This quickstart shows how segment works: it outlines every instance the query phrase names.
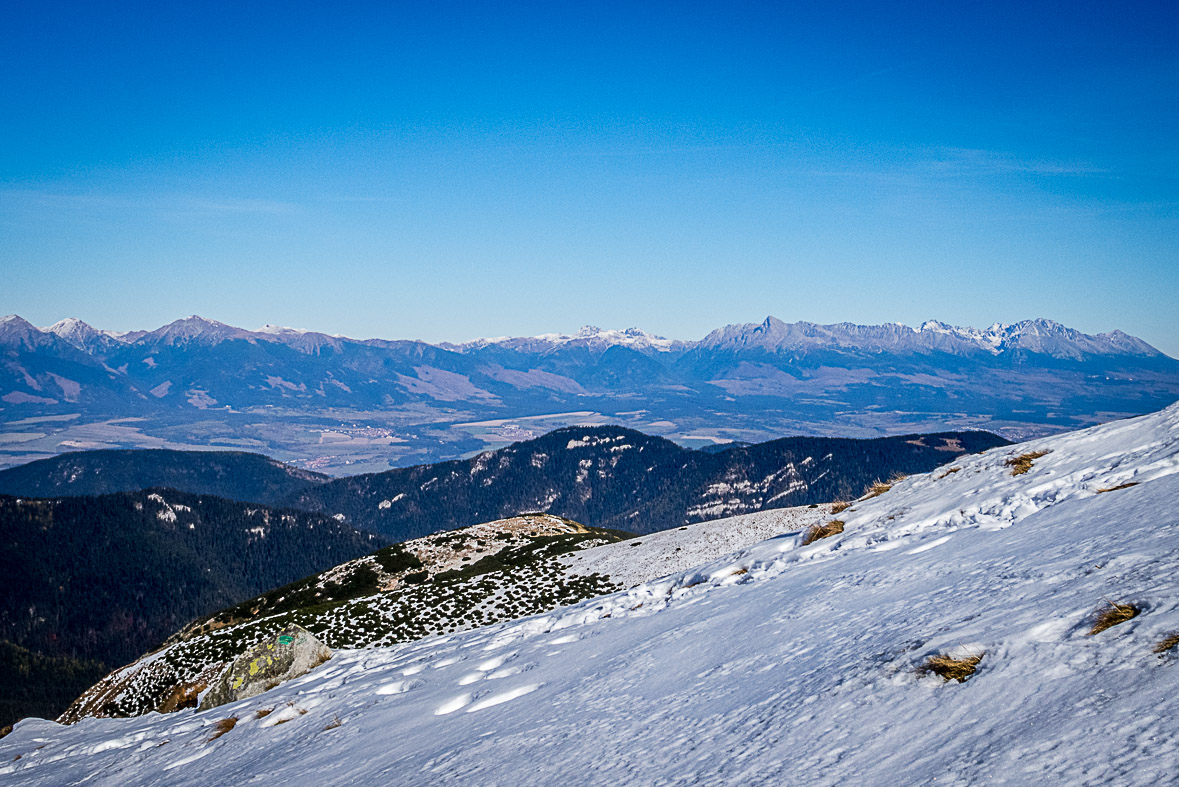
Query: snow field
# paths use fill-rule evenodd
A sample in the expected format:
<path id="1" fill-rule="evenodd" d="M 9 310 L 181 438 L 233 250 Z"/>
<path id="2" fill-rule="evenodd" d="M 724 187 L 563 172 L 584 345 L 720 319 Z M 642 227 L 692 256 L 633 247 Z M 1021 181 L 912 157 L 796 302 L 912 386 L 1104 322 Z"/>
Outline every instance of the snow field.
<path id="1" fill-rule="evenodd" d="M 621 592 L 534 617 L 393 647 L 340 652 L 323 667 L 266 694 L 203 714 L 191 711 L 121 720 L 86 720 L 69 728 L 38 720 L 22 722 L 0 745 L 0 778 L 24 784 L 197 784 L 275 781 L 298 784 L 394 783 L 539 784 L 1168 784 L 1179 771 L 1179 699 L 1175 651 L 1155 653 L 1157 644 L 1179 628 L 1179 405 L 1153 415 L 963 458 L 949 468 L 906 480 L 840 514 L 845 531 L 803 547 L 798 527 L 717 560 Z M 943 653 L 983 655 L 975 674 L 962 684 L 919 672 L 928 657 Z M 1139 616 L 1093 636 L 1088 630 L 1105 599 L 1140 607 Z M 1026 474 L 1013 476 L 1008 459 L 1045 449 Z M 233 730 L 209 741 L 212 725 L 229 714 L 239 718 Z M 266 728 L 253 717 L 266 708 L 292 718 Z"/>

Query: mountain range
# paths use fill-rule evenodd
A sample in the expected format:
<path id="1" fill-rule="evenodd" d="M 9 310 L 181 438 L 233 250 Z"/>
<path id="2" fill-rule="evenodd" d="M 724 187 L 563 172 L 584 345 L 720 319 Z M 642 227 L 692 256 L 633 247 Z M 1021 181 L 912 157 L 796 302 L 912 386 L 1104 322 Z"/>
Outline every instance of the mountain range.
<path id="1" fill-rule="evenodd" d="M 579 535 L 606 542 L 569 521 L 537 516 L 378 552 L 212 616 L 98 686 L 92 698 L 151 708 L 153 663 L 163 660 L 195 669 L 211 655 L 205 678 L 217 677 L 219 631 L 282 642 L 261 631 L 277 615 L 302 615 L 338 648 L 305 673 L 217 707 L 61 724 L 26 718 L 0 741 L 0 776 L 29 785 L 234 783 L 247 773 L 282 782 L 328 784 L 395 783 L 550 784 L 568 781 L 629 784 L 878 784 L 909 783 L 1168 784 L 1179 765 L 1179 703 L 1173 685 L 1179 650 L 1179 606 L 1175 602 L 1179 405 L 1154 414 L 955 458 L 950 466 L 910 477 L 840 508 L 821 506 L 761 512 L 611 543 L 585 543 L 543 560 L 559 577 L 593 577 L 581 601 L 565 607 L 547 585 L 534 607 L 515 592 L 532 586 L 525 556 Z M 507 612 L 489 624 L 472 609 Z M 413 590 L 435 585 L 440 604 Z"/>
<path id="2" fill-rule="evenodd" d="M 668 340 L 636 330 L 598 330 L 436 345 L 418 341 L 364 340 L 271 326 L 253 332 L 194 316 L 151 331 L 109 332 L 71 318 L 41 329 L 14 315 L 0 319 L 0 466 L 79 449 L 134 447 L 240 449 L 265 453 L 301 467 L 338 475 L 457 458 L 571 425 L 615 423 L 663 436 L 690 447 L 734 441 L 752 443 L 792 434 L 862 437 L 982 427 L 1016 440 L 1156 410 L 1179 398 L 1179 362 L 1120 330 L 1090 336 L 1042 318 L 979 330 L 930 321 L 920 326 L 786 323 L 771 317 L 760 323 L 726 326 L 697 341 Z"/>
<path id="3" fill-rule="evenodd" d="M 855 498 L 877 481 L 932 469 L 959 456 L 1007 444 L 1005 439 L 984 431 L 943 432 L 868 439 L 799 437 L 709 451 L 686 449 L 669 440 L 617 426 L 570 427 L 466 459 L 337 478 L 311 473 L 259 455 L 240 452 L 148 450 L 99 450 L 68 453 L 0 471 L 0 494 L 61 499 L 169 487 L 190 495 L 212 496 L 313 512 L 395 542 L 468 525 L 533 512 L 552 513 L 594 526 L 647 534 L 721 516 Z"/>
<path id="4" fill-rule="evenodd" d="M 530 577 L 519 598 L 539 611 L 609 589 L 589 573 L 575 577 L 545 561 L 562 551 L 620 538 L 620 531 L 649 533 L 730 514 L 858 497 L 875 481 L 926 470 L 1007 441 L 982 431 L 870 439 L 791 438 L 718 452 L 697 451 L 621 427 L 567 428 L 467 460 L 333 479 L 243 452 L 136 450 L 73 452 L 0 471 L 0 568 L 11 585 L 0 606 L 0 653 L 30 675 L 17 688 L 25 703 L 8 702 L 0 726 L 26 713 L 56 714 L 106 670 L 134 658 L 189 621 L 233 604 L 236 611 L 213 628 L 288 612 L 317 631 L 327 624 L 320 615 L 357 596 L 397 588 L 407 574 L 444 574 L 425 588 L 419 580 L 386 604 L 421 607 L 410 621 L 398 612 L 396 637 L 437 630 L 428 620 L 443 587 L 447 599 L 467 599 L 487 623 L 509 612 L 480 602 L 490 577 L 502 587 L 508 562 Z M 472 547 L 450 563 L 409 559 L 404 547 L 389 547 L 314 579 L 317 589 L 274 588 L 397 541 L 426 538 L 413 549 L 425 556 L 464 539 L 461 527 L 498 519 L 525 522 L 540 540 L 515 543 L 521 529 L 478 527 L 469 533 Z M 177 674 L 192 678 L 212 662 L 159 663 L 141 700 L 118 708 L 154 709 L 173 686 Z M 270 625 L 215 634 L 221 652 Z M 372 604 L 345 609 L 359 624 Z M 574 514 L 592 526 L 561 530 Z M 241 602 L 265 591 L 269 596 L 241 607 Z M 55 674 L 76 676 L 72 681 L 54 680 Z"/>

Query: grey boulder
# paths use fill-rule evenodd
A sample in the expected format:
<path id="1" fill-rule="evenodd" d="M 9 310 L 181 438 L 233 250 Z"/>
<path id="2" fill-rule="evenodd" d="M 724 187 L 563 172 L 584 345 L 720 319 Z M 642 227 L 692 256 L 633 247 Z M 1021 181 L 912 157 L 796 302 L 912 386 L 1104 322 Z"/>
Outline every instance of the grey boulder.
<path id="1" fill-rule="evenodd" d="M 287 681 L 302 675 L 331 658 L 331 650 L 306 629 L 292 624 L 278 633 L 259 643 L 233 661 L 202 699 L 199 710 L 203 710 L 258 695 Z"/>

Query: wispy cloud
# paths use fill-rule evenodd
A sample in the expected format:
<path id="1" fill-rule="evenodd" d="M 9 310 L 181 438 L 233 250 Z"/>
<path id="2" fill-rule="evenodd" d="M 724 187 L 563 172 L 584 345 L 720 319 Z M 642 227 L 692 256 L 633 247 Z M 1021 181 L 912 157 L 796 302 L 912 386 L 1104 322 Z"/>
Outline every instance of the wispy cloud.
<path id="1" fill-rule="evenodd" d="M 238 215 L 293 215 L 303 211 L 304 207 L 297 203 L 266 198 L 249 198 L 166 193 L 127 194 L 111 192 L 71 192 L 0 186 L 0 207 L 53 212 L 60 214 L 100 214 L 131 211 L 165 217 L 193 218 Z"/>
<path id="2" fill-rule="evenodd" d="M 296 203 L 260 198 L 225 198 L 183 197 L 176 200 L 173 211 L 182 215 L 216 215 L 247 214 L 288 215 L 302 212 L 302 206 Z"/>
<path id="3" fill-rule="evenodd" d="M 1107 176 L 1112 174 L 1112 170 L 1094 165 L 1084 161 L 1054 160 L 1038 158 L 1026 158 L 1004 151 L 956 147 L 942 147 L 930 151 L 925 157 L 925 166 L 932 172 L 951 174 L 994 174 L 1017 173 L 1046 176 L 1068 176 L 1072 177 Z"/>

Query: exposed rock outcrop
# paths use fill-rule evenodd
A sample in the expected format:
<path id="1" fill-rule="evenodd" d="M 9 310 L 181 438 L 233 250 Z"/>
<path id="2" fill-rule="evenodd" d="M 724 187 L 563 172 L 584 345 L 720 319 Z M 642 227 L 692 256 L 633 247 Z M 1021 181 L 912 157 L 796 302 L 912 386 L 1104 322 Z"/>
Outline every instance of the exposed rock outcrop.
<path id="1" fill-rule="evenodd" d="M 331 658 L 331 650 L 306 629 L 292 623 L 277 634 L 257 644 L 235 660 L 221 675 L 201 701 L 199 710 L 203 710 L 258 695 L 287 681 L 302 675 Z"/>

